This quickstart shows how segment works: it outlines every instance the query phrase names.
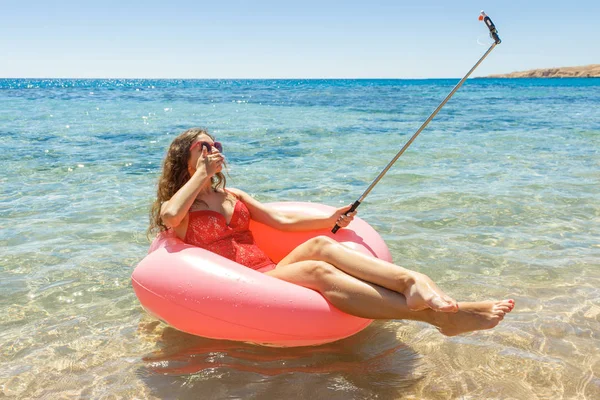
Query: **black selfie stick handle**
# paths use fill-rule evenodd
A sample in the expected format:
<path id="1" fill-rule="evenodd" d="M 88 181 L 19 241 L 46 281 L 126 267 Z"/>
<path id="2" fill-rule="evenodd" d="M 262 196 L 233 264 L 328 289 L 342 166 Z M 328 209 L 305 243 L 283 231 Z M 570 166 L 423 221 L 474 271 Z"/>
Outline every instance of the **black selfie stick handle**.
<path id="1" fill-rule="evenodd" d="M 346 215 L 356 210 L 359 205 L 360 205 L 360 201 L 356 200 L 352 205 L 350 209 L 346 212 Z M 336 224 L 332 230 L 331 232 L 335 234 L 340 228 L 340 227 L 336 222 Z"/>

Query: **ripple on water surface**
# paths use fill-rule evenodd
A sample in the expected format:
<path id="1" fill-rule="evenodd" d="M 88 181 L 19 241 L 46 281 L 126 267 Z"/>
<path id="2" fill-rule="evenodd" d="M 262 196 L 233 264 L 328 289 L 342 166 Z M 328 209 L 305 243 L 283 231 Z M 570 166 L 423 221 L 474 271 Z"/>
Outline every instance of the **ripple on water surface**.
<path id="1" fill-rule="evenodd" d="M 407 321 L 378 322 L 354 337 L 318 348 L 280 350 L 192 337 L 158 323 L 143 312 L 130 286 L 130 273 L 148 249 L 145 229 L 161 161 L 173 136 L 189 126 L 207 126 L 225 145 L 230 185 L 244 189 L 262 201 L 301 200 L 341 205 L 353 202 L 454 85 L 454 80 L 275 81 L 209 80 L 10 80 L 0 80 L 0 161 L 5 172 L 0 181 L 0 394 L 16 398 L 71 397 L 197 398 L 199 392 L 215 398 L 537 398 L 599 398 L 600 267 L 599 218 L 600 81 L 594 80 L 471 80 L 461 89 L 361 205 L 360 214 L 382 234 L 398 264 L 426 273 L 458 300 L 514 298 L 518 306 L 496 330 L 447 339 L 425 324 Z"/>

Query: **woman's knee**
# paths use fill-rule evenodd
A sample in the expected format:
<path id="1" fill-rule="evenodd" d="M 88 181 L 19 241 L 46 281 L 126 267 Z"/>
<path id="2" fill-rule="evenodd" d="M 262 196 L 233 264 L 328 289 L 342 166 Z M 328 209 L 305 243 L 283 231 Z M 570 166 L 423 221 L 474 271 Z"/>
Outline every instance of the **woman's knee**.
<path id="1" fill-rule="evenodd" d="M 312 261 L 307 263 L 305 267 L 305 272 L 310 278 L 310 280 L 316 283 L 324 283 L 329 282 L 337 271 L 337 269 L 332 265 L 326 262 L 320 261 Z"/>
<path id="2" fill-rule="evenodd" d="M 309 247 L 310 254 L 317 257 L 322 258 L 330 254 L 330 252 L 333 247 L 339 245 L 336 241 L 326 236 L 323 235 L 312 238 L 308 241 L 306 243 Z"/>

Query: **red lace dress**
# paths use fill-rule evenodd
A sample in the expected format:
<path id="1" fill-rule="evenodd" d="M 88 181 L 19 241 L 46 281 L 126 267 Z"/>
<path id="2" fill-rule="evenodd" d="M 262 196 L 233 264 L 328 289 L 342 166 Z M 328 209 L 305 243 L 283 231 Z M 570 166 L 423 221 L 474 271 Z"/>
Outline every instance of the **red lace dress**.
<path id="1" fill-rule="evenodd" d="M 204 210 L 190 211 L 188 226 L 184 241 L 189 244 L 203 248 L 250 268 L 264 272 L 274 269 L 276 264 L 257 246 L 249 229 L 250 213 L 247 207 L 241 200 L 236 200 L 233 213 L 229 225 L 221 213 L 211 210 Z"/>

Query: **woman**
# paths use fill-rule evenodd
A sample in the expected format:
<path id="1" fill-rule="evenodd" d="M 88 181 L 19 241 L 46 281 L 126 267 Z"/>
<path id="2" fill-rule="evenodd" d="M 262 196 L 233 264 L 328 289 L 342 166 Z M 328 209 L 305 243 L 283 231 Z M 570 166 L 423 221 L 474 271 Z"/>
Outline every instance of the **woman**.
<path id="1" fill-rule="evenodd" d="M 369 319 L 409 319 L 427 322 L 435 326 L 446 336 L 495 327 L 514 306 L 514 300 L 458 303 L 447 295 L 427 276 L 357 252 L 325 236 L 316 237 L 298 246 L 276 265 L 256 245 L 247 225 L 251 219 L 281 230 L 311 230 L 329 228 L 336 223 L 344 228 L 352 221 L 355 212 L 345 215 L 351 206 L 339 208 L 331 215 L 326 217 L 309 216 L 275 210 L 259 202 L 239 189 L 225 189 L 225 177 L 221 172 L 225 160 L 219 143 L 203 129 L 191 128 L 173 140 L 163 164 L 163 170 L 159 181 L 157 199 L 152 207 L 150 231 L 172 229 L 176 235 L 187 243 L 201 247 L 271 276 L 318 291 L 332 304 L 346 313 Z"/>

